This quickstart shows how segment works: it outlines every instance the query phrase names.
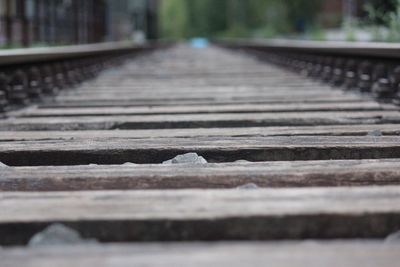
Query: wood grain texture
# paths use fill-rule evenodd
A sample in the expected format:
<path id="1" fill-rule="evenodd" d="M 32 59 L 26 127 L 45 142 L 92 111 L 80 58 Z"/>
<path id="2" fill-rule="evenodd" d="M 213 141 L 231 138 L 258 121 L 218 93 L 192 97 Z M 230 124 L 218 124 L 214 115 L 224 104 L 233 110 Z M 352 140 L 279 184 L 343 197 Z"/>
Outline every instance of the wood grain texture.
<path id="1" fill-rule="evenodd" d="M 199 265 L 230 266 L 397 266 L 399 256 L 397 244 L 385 244 L 382 239 L 400 229 L 400 115 L 398 107 L 376 102 L 366 95 L 338 90 L 245 56 L 211 48 L 195 50 L 181 47 L 147 58 L 137 58 L 121 67 L 104 73 L 72 90 L 64 90 L 57 96 L 20 111 L 7 113 L 0 123 L 0 162 L 16 167 L 0 166 L 0 246 L 24 246 L 32 236 L 53 223 L 61 223 L 76 230 L 85 238 L 95 238 L 100 242 L 93 246 L 59 247 L 29 249 L 20 247 L 0 249 L 0 265 L 46 266 L 125 266 L 195 266 Z M 158 163 L 188 152 L 197 152 L 211 163 L 202 165 L 162 165 Z M 256 189 L 242 189 L 248 183 L 259 185 Z M 348 241 L 325 242 L 327 239 L 352 239 Z M 223 243 L 190 243 L 194 241 L 218 241 Z M 165 243 L 165 241 L 191 241 L 187 243 Z M 133 242 L 159 242 L 150 244 Z"/>
<path id="2" fill-rule="evenodd" d="M 223 188 L 234 188 L 251 182 L 261 187 L 306 187 L 341 186 L 400 185 L 400 163 L 396 160 L 376 160 L 354 161 L 323 161 L 289 162 L 238 163 L 224 164 L 188 165 L 145 165 L 79 166 L 57 167 L 34 167 L 4 168 L 0 174 L 0 191 L 70 191 L 93 190 L 132 190 L 155 189 L 182 189 L 195 188 L 200 189 Z"/>
<path id="3" fill-rule="evenodd" d="M 222 139 L 218 137 L 178 138 L 152 138 L 144 140 L 139 139 L 105 140 L 92 139 L 84 141 L 78 139 L 62 140 L 0 142 L 0 161 L 10 166 L 61 165 L 104 164 L 121 164 L 128 162 L 143 164 L 148 163 L 160 163 L 181 154 L 192 152 L 196 152 L 204 157 L 210 162 L 231 162 L 239 160 L 260 161 L 322 160 L 345 159 L 365 159 L 396 158 L 400 157 L 400 137 L 396 136 L 373 137 L 323 136 L 298 136 L 294 137 L 243 137 L 231 138 L 227 137 Z"/>
<path id="4" fill-rule="evenodd" d="M 0 141 L 23 141 L 46 140 L 64 140 L 79 139 L 83 140 L 98 139 L 111 139 L 115 140 L 120 139 L 137 139 L 183 137 L 189 138 L 206 137 L 240 137 L 295 136 L 367 136 L 369 132 L 379 131 L 386 136 L 400 136 L 400 124 L 383 124 L 379 125 L 373 124 L 366 125 L 344 125 L 322 126 L 309 126 L 299 127 L 295 126 L 281 127 L 257 127 L 235 128 L 204 128 L 182 129 L 134 130 L 98 130 L 76 131 L 0 131 Z"/>
<path id="5" fill-rule="evenodd" d="M 103 267 L 114 267 L 149 266 L 155 267 L 168 266 L 185 266 L 189 267 L 206 266 L 224 267 L 263 266 L 290 267 L 294 266 L 305 267 L 318 267 L 322 266 L 331 267 L 341 266 L 346 267 L 362 266 L 367 267 L 398 267 L 400 244 L 386 245 L 376 241 L 354 242 L 343 241 L 333 242 L 315 242 L 311 241 L 303 243 L 290 242 L 274 243 L 193 243 L 145 244 L 61 247 L 51 247 L 31 249 L 17 248 L 4 250 L 0 250 L 0 255 L 3 267 L 23 266 L 28 267 L 50 267 L 54 266 L 65 267 L 75 266 L 80 267 L 94 266 Z"/>
<path id="6" fill-rule="evenodd" d="M 372 101 L 371 98 L 362 98 L 359 96 L 350 95 L 338 96 L 325 96 L 304 97 L 302 98 L 298 97 L 296 98 L 266 98 L 238 99 L 234 98 L 218 99 L 204 99 L 168 100 L 162 99 L 144 100 L 142 99 L 137 101 L 133 100 L 128 101 L 126 100 L 92 100 L 75 102 L 63 101 L 59 101 L 55 102 L 51 100 L 40 104 L 40 108 L 76 108 L 99 107 L 135 107 L 150 106 L 154 107 L 157 106 L 161 107 L 176 106 L 198 105 L 209 106 L 240 104 L 263 104 L 267 105 L 274 104 L 284 104 L 307 103 L 350 103 L 359 102 L 359 103 Z"/>
<path id="7" fill-rule="evenodd" d="M 291 112 L 269 113 L 217 114 L 196 114 L 158 115 L 106 116 L 89 116 L 65 117 L 11 118 L 0 121 L 0 130 L 94 130 L 117 129 L 145 129 L 180 128 L 199 128 L 236 127 L 275 126 L 302 126 L 325 125 L 345 125 L 381 123 L 396 123 L 400 122 L 400 113 L 396 111 L 374 111 L 352 112 L 346 111 L 344 112 L 307 112 L 295 113 Z"/>
<path id="8" fill-rule="evenodd" d="M 163 93 L 155 92 L 152 94 L 137 94 L 134 92 L 122 94 L 99 94 L 81 95 L 59 96 L 55 99 L 60 102 L 75 102 L 98 101 L 119 101 L 121 100 L 133 102 L 140 102 L 146 103 L 146 101 L 174 101 L 197 100 L 209 100 L 211 105 L 213 101 L 234 99 L 246 100 L 265 99 L 283 100 L 288 98 L 287 92 L 277 92 L 273 93 L 265 92 L 237 92 L 234 94 L 224 93 L 219 95 L 211 93 L 207 95 L 206 92 L 193 93 L 183 93 L 179 94 L 167 91 Z M 345 97 L 346 95 L 332 91 L 308 92 L 296 92 L 292 91 L 292 98 L 297 97 L 300 99 L 316 99 L 324 97 Z M 170 86 L 174 86 L 172 83 Z M 175 86 L 179 86 L 177 83 Z"/>
<path id="9" fill-rule="evenodd" d="M 9 113 L 9 116 L 31 117 L 70 116 L 89 116 L 120 115 L 142 115 L 173 114 L 187 114 L 210 113 L 236 113 L 275 112 L 288 112 L 311 111 L 362 111 L 385 110 L 397 110 L 397 107 L 390 105 L 385 105 L 370 101 L 372 102 L 327 103 L 295 103 L 283 105 L 284 104 L 271 104 L 267 105 L 263 104 L 222 105 L 216 106 L 197 106 L 193 105 L 189 106 L 152 107 L 148 106 L 123 108 L 121 107 L 104 107 L 92 108 L 88 107 L 76 108 L 40 108 L 32 107 L 20 111 Z"/>
<path id="10" fill-rule="evenodd" d="M 60 192 L 21 193 L 0 192 L 0 231 L 2 244 L 23 244 L 36 232 L 53 222 L 61 222 L 77 230 L 85 237 L 95 238 L 103 242 L 130 241 L 208 240 L 247 240 L 317 238 L 381 238 L 400 229 L 400 187 L 391 187 L 345 188 L 232 190 L 128 191 Z"/>

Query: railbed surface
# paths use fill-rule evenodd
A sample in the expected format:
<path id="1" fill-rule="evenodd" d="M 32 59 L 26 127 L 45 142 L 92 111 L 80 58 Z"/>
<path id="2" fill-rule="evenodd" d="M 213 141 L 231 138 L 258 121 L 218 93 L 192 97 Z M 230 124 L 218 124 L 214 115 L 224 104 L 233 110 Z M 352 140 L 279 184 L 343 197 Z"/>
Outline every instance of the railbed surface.
<path id="1" fill-rule="evenodd" d="M 255 266 L 269 264 L 273 266 L 397 266 L 400 260 L 400 206 L 400 116 L 398 106 L 378 102 L 367 95 L 338 89 L 258 60 L 252 56 L 211 46 L 200 49 L 180 45 L 128 60 L 124 65 L 107 70 L 97 77 L 71 89 L 65 89 L 52 99 L 5 113 L 0 122 L 0 182 L 0 266 Z M 83 239 L 77 244 L 61 244 L 49 246 L 27 246 L 33 236 L 56 223 L 61 223 Z M 209 162 L 172 164 L 164 162 L 180 155 L 193 152 Z"/>

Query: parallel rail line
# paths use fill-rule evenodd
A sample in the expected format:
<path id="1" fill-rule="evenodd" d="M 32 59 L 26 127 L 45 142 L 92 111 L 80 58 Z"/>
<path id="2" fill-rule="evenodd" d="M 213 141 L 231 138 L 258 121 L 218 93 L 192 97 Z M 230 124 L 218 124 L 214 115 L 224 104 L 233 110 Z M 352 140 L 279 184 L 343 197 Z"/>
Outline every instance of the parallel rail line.
<path id="1" fill-rule="evenodd" d="M 129 42 L 115 42 L 111 43 L 107 43 L 67 46 L 63 47 L 40 48 L 14 49 L 0 51 L 0 110 L 8 109 L 16 106 L 20 106 L 47 96 L 52 95 L 65 88 L 71 88 L 88 79 L 95 77 L 99 72 L 107 67 L 121 63 L 127 56 L 148 50 L 154 49 L 157 45 L 135 45 Z"/>
<path id="2" fill-rule="evenodd" d="M 400 45 L 393 43 L 370 43 L 328 42 L 306 41 L 272 40 L 268 41 L 233 41 L 221 42 L 220 44 L 227 47 L 238 49 L 243 49 L 256 53 L 261 57 L 269 61 L 305 75 L 348 90 L 356 90 L 366 93 L 370 93 L 375 97 L 386 102 L 399 103 L 400 67 L 399 63 L 400 55 Z"/>

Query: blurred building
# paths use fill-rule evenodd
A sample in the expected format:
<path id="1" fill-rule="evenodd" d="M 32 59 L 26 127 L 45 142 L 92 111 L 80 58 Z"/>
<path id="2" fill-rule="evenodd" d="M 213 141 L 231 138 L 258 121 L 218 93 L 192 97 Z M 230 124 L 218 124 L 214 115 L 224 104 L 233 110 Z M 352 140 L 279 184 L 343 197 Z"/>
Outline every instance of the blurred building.
<path id="1" fill-rule="evenodd" d="M 363 15 L 363 8 L 367 1 L 368 0 L 324 0 L 322 8 L 319 18 L 323 26 L 328 28 L 333 27 L 339 27 L 343 20 L 344 19 L 350 20 L 353 18 L 359 17 Z"/>
<path id="2" fill-rule="evenodd" d="M 133 38 L 141 38 L 137 36 L 141 34 L 144 39 L 156 39 L 158 35 L 158 30 L 157 32 L 158 24 L 157 17 L 158 11 L 158 0 L 107 0 L 108 11 L 107 14 L 107 21 L 108 39 L 113 40 L 117 40 L 125 38 L 130 35 Z"/>
<path id="3" fill-rule="evenodd" d="M 156 27 L 158 0 L 0 0 L 0 46 L 26 46 L 46 44 L 50 45 L 92 43 L 98 42 L 123 40 L 133 38 L 134 33 L 142 32 L 143 38 L 153 38 L 157 37 L 157 31 Z"/>

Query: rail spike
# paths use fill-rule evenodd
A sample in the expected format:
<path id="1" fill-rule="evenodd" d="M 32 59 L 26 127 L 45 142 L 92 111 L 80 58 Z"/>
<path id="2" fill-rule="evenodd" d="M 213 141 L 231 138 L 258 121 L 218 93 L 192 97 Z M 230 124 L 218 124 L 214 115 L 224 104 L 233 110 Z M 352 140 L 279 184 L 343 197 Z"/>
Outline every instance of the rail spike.
<path id="1" fill-rule="evenodd" d="M 323 60 L 322 77 L 322 81 L 326 82 L 330 82 L 332 80 L 333 74 L 333 58 L 331 57 L 325 57 Z"/>
<path id="2" fill-rule="evenodd" d="M 10 91 L 10 87 L 8 82 L 8 78 L 5 73 L 1 73 L 0 71 L 0 112 L 4 112 L 9 104 L 8 97 Z"/>
<path id="3" fill-rule="evenodd" d="M 9 96 L 10 101 L 13 103 L 18 105 L 25 104 L 29 103 L 28 86 L 28 79 L 26 73 L 21 69 L 17 69 L 12 72 L 11 77 L 10 84 L 11 88 Z"/>
<path id="4" fill-rule="evenodd" d="M 381 63 L 377 65 L 376 65 L 373 72 L 373 80 L 374 82 L 372 88 L 372 92 L 375 97 L 382 98 L 387 98 L 391 96 L 392 96 L 393 90 L 389 77 L 387 65 Z"/>
<path id="5" fill-rule="evenodd" d="M 29 86 L 28 93 L 30 97 L 35 98 L 39 98 L 42 94 L 43 81 L 42 80 L 41 73 L 38 67 L 34 66 L 29 69 L 28 74 Z"/>
<path id="6" fill-rule="evenodd" d="M 338 58 L 334 60 L 334 65 L 333 70 L 331 83 L 335 86 L 342 86 L 345 80 L 345 60 L 342 58 Z"/>
<path id="7" fill-rule="evenodd" d="M 54 80 L 56 87 L 60 90 L 61 90 L 66 87 L 66 83 L 63 71 L 61 64 L 57 63 L 53 64 L 52 66 L 54 78 Z"/>
<path id="8" fill-rule="evenodd" d="M 45 65 L 41 67 L 41 70 L 43 78 L 43 92 L 46 94 L 50 95 L 54 94 L 58 91 L 57 88 L 54 83 L 54 78 L 53 76 L 51 67 L 49 65 Z"/>
<path id="9" fill-rule="evenodd" d="M 65 81 L 68 87 L 73 87 L 79 82 L 76 80 L 76 76 L 72 62 L 68 61 L 66 61 L 62 64 L 64 76 L 65 77 Z"/>
<path id="10" fill-rule="evenodd" d="M 358 68 L 358 82 L 357 86 L 360 91 L 363 92 L 369 92 L 371 91 L 372 83 L 372 66 L 371 62 L 365 60 L 361 62 Z"/>
<path id="11" fill-rule="evenodd" d="M 396 66 L 390 74 L 389 78 L 392 87 L 392 91 L 394 96 L 394 101 L 396 104 L 400 104 L 400 66 Z"/>
<path id="12" fill-rule="evenodd" d="M 323 68 L 322 63 L 322 58 L 318 56 L 316 56 L 314 60 L 313 68 L 312 73 L 312 77 L 319 79 Z"/>
<path id="13" fill-rule="evenodd" d="M 353 59 L 349 59 L 345 64 L 344 84 L 344 87 L 348 90 L 355 89 L 357 86 L 357 81 L 358 83 L 357 76 L 357 61 Z"/>

